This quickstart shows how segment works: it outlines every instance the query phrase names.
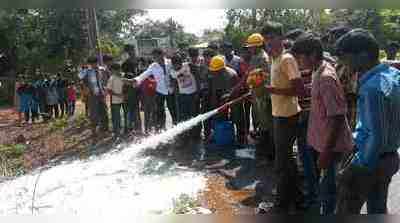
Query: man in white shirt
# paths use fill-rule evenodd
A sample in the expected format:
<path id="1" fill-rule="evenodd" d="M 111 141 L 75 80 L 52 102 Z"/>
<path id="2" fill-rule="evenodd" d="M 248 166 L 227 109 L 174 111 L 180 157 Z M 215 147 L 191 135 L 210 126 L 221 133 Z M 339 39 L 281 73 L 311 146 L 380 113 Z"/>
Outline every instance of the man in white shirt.
<path id="1" fill-rule="evenodd" d="M 124 84 L 122 79 L 121 78 L 121 66 L 118 64 L 112 64 L 111 66 L 111 70 L 112 74 L 107 83 L 106 87 L 109 93 L 111 100 L 111 109 L 112 121 L 114 137 L 118 137 L 120 135 L 121 125 L 121 108 L 125 109 L 126 106 L 123 106 L 124 102 L 123 91 L 123 86 Z M 124 110 L 124 114 L 126 113 Z M 126 117 L 125 114 L 124 117 Z"/>
<path id="2" fill-rule="evenodd" d="M 233 69 L 239 74 L 240 72 L 240 62 L 241 58 L 238 56 L 234 54 L 233 47 L 232 43 L 228 42 L 224 42 L 223 47 L 224 56 L 225 60 L 225 64 L 229 67 Z"/>
<path id="3" fill-rule="evenodd" d="M 177 54 L 172 57 L 172 61 L 173 69 L 171 69 L 171 77 L 177 80 L 178 86 L 178 93 L 179 115 L 178 120 L 183 121 L 187 120 L 196 115 L 196 108 L 195 108 L 197 100 L 196 97 L 198 97 L 197 93 L 198 89 L 195 77 L 192 73 L 190 68 L 189 63 L 183 63 L 183 59 Z"/>
<path id="4" fill-rule="evenodd" d="M 176 113 L 176 105 L 175 101 L 174 90 L 172 86 L 172 81 L 170 77 L 170 72 L 171 66 L 170 61 L 165 58 L 163 50 L 159 49 L 154 49 L 152 53 L 153 59 L 154 62 L 141 74 L 135 78 L 133 83 L 134 87 L 138 87 L 145 79 L 152 75 L 157 83 L 156 90 L 156 102 L 157 106 L 156 111 L 158 121 L 156 121 L 158 130 L 165 128 L 166 115 L 165 114 L 165 100 L 167 103 L 168 109 L 172 117 L 173 122 L 175 125 L 177 120 Z"/>

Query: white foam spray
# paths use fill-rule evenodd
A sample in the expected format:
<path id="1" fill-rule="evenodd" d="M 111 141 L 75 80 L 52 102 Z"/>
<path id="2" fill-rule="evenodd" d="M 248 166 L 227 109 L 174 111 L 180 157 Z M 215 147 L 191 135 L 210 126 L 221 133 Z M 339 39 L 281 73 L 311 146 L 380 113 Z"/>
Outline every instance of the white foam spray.
<path id="1" fill-rule="evenodd" d="M 90 216 L 93 221 L 112 215 L 137 215 L 157 213 L 170 213 L 172 206 L 172 199 L 184 193 L 194 196 L 205 187 L 205 179 L 204 174 L 179 167 L 174 163 L 169 163 L 153 157 L 145 157 L 138 154 L 145 149 L 156 147 L 160 144 L 169 142 L 178 135 L 216 114 L 218 110 L 213 110 L 177 125 L 161 133 L 145 138 L 138 143 L 129 145 L 124 149 L 118 152 L 110 152 L 99 157 L 92 157 L 86 161 L 76 161 L 52 167 L 41 172 L 37 171 L 0 184 L 0 215 L 21 214 L 37 214 L 70 213 L 82 216 Z M 32 200 L 34 188 L 36 181 L 37 185 L 34 200 Z M 39 174 L 41 178 L 37 181 Z"/>

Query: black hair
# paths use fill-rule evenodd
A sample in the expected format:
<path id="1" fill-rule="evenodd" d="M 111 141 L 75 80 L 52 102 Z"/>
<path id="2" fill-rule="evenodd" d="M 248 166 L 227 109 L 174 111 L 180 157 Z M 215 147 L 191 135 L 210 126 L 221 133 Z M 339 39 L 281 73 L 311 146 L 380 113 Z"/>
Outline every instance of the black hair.
<path id="1" fill-rule="evenodd" d="M 160 48 L 155 48 L 151 53 L 151 55 L 156 56 L 160 56 L 164 54 L 164 51 Z"/>
<path id="2" fill-rule="evenodd" d="M 97 63 L 98 62 L 97 57 L 93 56 L 91 56 L 87 59 L 87 63 L 92 64 Z"/>
<path id="3" fill-rule="evenodd" d="M 203 56 L 208 57 L 212 57 L 218 54 L 214 51 L 216 50 L 210 49 L 206 49 L 205 51 L 204 49 Z"/>
<path id="4" fill-rule="evenodd" d="M 180 64 L 184 61 L 183 60 L 179 53 L 175 53 L 172 57 L 171 60 L 172 64 Z"/>
<path id="5" fill-rule="evenodd" d="M 192 47 L 188 49 L 189 58 L 190 57 L 195 57 L 199 56 L 199 50 L 195 48 Z"/>
<path id="6" fill-rule="evenodd" d="M 219 47 L 219 45 L 217 43 L 213 42 L 209 44 L 208 49 L 210 49 L 218 51 Z"/>
<path id="7" fill-rule="evenodd" d="M 283 25 L 281 23 L 275 22 L 267 21 L 265 25 L 263 27 L 261 33 L 263 35 L 270 35 L 270 34 L 279 36 L 283 36 Z"/>
<path id="8" fill-rule="evenodd" d="M 110 68 L 112 69 L 110 70 L 119 71 L 121 70 L 121 65 L 117 63 L 112 63 L 114 64 L 111 64 Z"/>
<path id="9" fill-rule="evenodd" d="M 312 33 L 305 33 L 301 35 L 300 35 L 293 44 L 291 51 L 294 54 L 300 54 L 305 55 L 308 57 L 314 55 L 318 60 L 322 60 L 323 58 L 323 49 L 321 40 L 319 37 Z"/>
<path id="10" fill-rule="evenodd" d="M 333 38 L 335 41 L 339 39 L 342 36 L 352 30 L 350 29 L 352 28 L 350 28 L 346 26 L 339 26 L 335 27 L 329 30 L 329 36 L 333 37 Z"/>
<path id="11" fill-rule="evenodd" d="M 289 40 L 285 40 L 283 43 L 283 47 L 286 49 L 290 49 L 293 45 L 293 41 L 288 39 Z"/>
<path id="12" fill-rule="evenodd" d="M 223 44 L 223 48 L 233 48 L 233 44 L 229 41 L 224 41 Z"/>
<path id="13" fill-rule="evenodd" d="M 289 31 L 285 34 L 285 38 L 289 39 L 290 40 L 294 41 L 300 36 L 305 33 L 305 31 L 301 29 L 294 29 Z"/>
<path id="14" fill-rule="evenodd" d="M 335 45 L 336 51 L 336 55 L 351 54 L 355 55 L 360 54 L 358 55 L 365 54 L 366 59 L 371 61 L 375 61 L 379 60 L 379 45 L 377 41 L 373 35 L 368 31 L 364 29 L 354 29 L 347 33 L 338 39 Z M 365 63 L 369 63 L 366 60 Z"/>
<path id="15" fill-rule="evenodd" d="M 393 48 L 400 49 L 400 44 L 398 42 L 394 41 L 389 41 L 387 45 L 388 48 Z"/>

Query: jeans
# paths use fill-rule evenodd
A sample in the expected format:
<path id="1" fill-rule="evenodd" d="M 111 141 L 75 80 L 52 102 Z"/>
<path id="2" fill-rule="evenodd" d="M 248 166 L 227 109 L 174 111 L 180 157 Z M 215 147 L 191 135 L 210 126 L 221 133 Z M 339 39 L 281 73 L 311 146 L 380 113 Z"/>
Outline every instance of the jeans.
<path id="1" fill-rule="evenodd" d="M 145 132 L 148 133 L 156 126 L 156 122 L 157 118 L 156 113 L 156 104 L 155 100 L 156 96 L 145 95 L 144 94 L 142 98 L 144 113 L 144 118 Z"/>
<path id="2" fill-rule="evenodd" d="M 60 114 L 61 119 L 64 115 L 65 113 L 67 116 L 68 112 L 68 102 L 65 100 L 60 100 L 59 105 L 60 111 L 59 109 L 60 113 Z"/>
<path id="3" fill-rule="evenodd" d="M 296 138 L 298 121 L 298 116 L 297 115 L 290 117 L 273 117 L 273 124 L 275 151 L 275 168 L 277 180 L 277 195 L 276 200 L 274 206 L 280 210 L 285 213 L 289 210 L 290 204 L 294 204 L 297 200 L 302 194 L 297 184 L 298 181 L 297 166 L 293 156 L 293 145 Z"/>
<path id="4" fill-rule="evenodd" d="M 307 202 L 312 202 L 316 201 L 317 197 L 318 185 L 318 181 L 316 161 L 317 153 L 311 146 L 307 144 L 307 135 L 309 115 L 309 111 L 304 111 L 300 114 L 299 121 L 299 125 L 297 139 L 298 151 L 300 159 L 303 164 L 305 181 L 306 197 Z"/>
<path id="5" fill-rule="evenodd" d="M 348 168 L 339 175 L 339 180 L 337 208 L 336 210 L 337 214 L 359 214 L 364 203 L 366 202 L 368 214 L 387 214 L 387 199 L 389 186 L 393 177 L 399 169 L 399 154 L 396 152 L 392 152 L 381 156 L 377 166 L 371 173 L 367 172 L 360 172 L 353 169 L 355 168 Z"/>
<path id="6" fill-rule="evenodd" d="M 177 115 L 178 110 L 178 106 L 177 99 L 175 95 L 176 94 L 168 95 L 166 97 L 167 106 L 171 116 L 173 124 L 176 125 L 178 120 L 178 113 Z"/>
<path id="7" fill-rule="evenodd" d="M 240 115 L 238 127 L 238 134 L 241 136 L 245 136 L 249 133 L 250 125 L 250 120 L 251 102 L 247 100 L 244 100 L 244 102 L 238 104 L 239 107 L 240 105 Z"/>
<path id="8" fill-rule="evenodd" d="M 125 115 L 126 113 L 125 108 L 127 107 L 123 105 L 125 104 L 112 104 L 111 106 L 112 122 L 113 126 L 113 130 L 114 134 L 119 135 L 121 131 L 121 118 L 122 120 L 121 111 L 121 107 L 123 110 L 124 117 L 125 119 L 123 120 L 126 120 L 126 116 Z"/>
<path id="9" fill-rule="evenodd" d="M 59 116 L 59 114 L 58 105 L 56 104 L 52 105 L 48 105 L 47 111 L 48 109 L 49 118 L 53 118 L 51 117 L 58 118 Z"/>
<path id="10" fill-rule="evenodd" d="M 335 209 L 336 205 L 336 195 L 337 197 L 336 188 L 336 170 L 337 164 L 336 162 L 332 162 L 332 164 L 326 169 L 325 173 L 322 177 L 321 175 L 319 190 L 320 188 L 320 194 L 321 214 L 324 215 L 329 215 L 334 214 Z"/>
<path id="11" fill-rule="evenodd" d="M 195 99 L 195 94 L 181 94 L 178 96 L 179 112 L 179 116 L 178 118 L 179 122 L 185 121 L 191 118 L 195 115 L 195 102 L 194 97 Z"/>
<path id="12" fill-rule="evenodd" d="M 73 116 L 75 112 L 75 106 L 76 102 L 74 101 L 69 101 L 68 104 L 68 115 Z"/>
<path id="13" fill-rule="evenodd" d="M 164 95 L 157 93 L 156 98 L 156 119 L 157 117 L 156 126 L 157 130 L 165 129 L 166 124 L 165 101 L 167 102 L 167 106 L 172 118 L 174 124 L 178 123 L 177 122 L 177 104 L 174 95 Z"/>
<path id="14" fill-rule="evenodd" d="M 100 96 L 90 95 L 88 99 L 89 107 L 89 111 L 91 123 L 93 128 L 100 125 L 103 132 L 104 131 L 108 131 L 108 121 L 107 106 L 104 100 L 104 96 Z"/>

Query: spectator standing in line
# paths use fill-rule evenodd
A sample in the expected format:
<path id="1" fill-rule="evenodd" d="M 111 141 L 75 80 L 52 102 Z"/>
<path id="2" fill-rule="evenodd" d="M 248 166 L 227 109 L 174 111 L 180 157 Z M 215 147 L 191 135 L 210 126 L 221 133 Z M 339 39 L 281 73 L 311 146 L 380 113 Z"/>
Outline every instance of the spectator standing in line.
<path id="1" fill-rule="evenodd" d="M 353 134 L 355 145 L 355 152 L 344 165 L 338 176 L 339 188 L 337 214 L 359 214 L 365 202 L 368 214 L 386 214 L 388 191 L 392 178 L 399 170 L 399 155 L 397 151 L 400 145 L 400 71 L 380 62 L 379 57 L 380 48 L 378 42 L 370 32 L 363 29 L 354 29 L 341 37 L 336 44 L 337 54 L 340 61 L 354 73 L 358 74 L 357 121 L 356 128 Z"/>
<path id="2" fill-rule="evenodd" d="M 74 82 L 72 82 L 68 84 L 67 92 L 68 100 L 68 115 L 70 116 L 74 116 L 75 112 L 76 100 L 76 88 Z"/>
<path id="3" fill-rule="evenodd" d="M 97 64 L 97 57 L 89 57 L 87 62 L 89 65 L 87 69 L 81 70 L 79 74 L 79 78 L 83 81 L 84 84 L 88 89 L 89 94 L 88 95 L 89 113 L 91 122 L 91 127 L 93 136 L 96 137 L 97 135 L 97 127 L 99 127 L 103 134 L 108 131 L 108 121 L 106 117 L 105 113 L 107 113 L 107 106 L 105 100 L 106 93 L 101 81 L 99 72 Z"/>
<path id="4" fill-rule="evenodd" d="M 59 118 L 59 110 L 58 108 L 59 98 L 57 90 L 57 82 L 56 82 L 53 77 L 47 84 L 47 97 L 48 107 L 49 117 L 52 118 Z"/>
<path id="5" fill-rule="evenodd" d="M 295 56 L 300 68 L 306 70 L 312 70 L 311 108 L 309 112 L 309 123 L 307 135 L 308 141 L 311 148 L 303 148 L 304 153 L 310 153 L 309 149 L 314 149 L 319 153 L 318 166 L 321 171 L 320 188 L 321 214 L 325 215 L 334 214 L 336 203 L 336 170 L 341 159 L 344 153 L 351 151 L 353 145 L 351 131 L 346 118 L 346 108 L 347 104 L 342 86 L 334 68 L 329 62 L 324 60 L 322 44 L 319 38 L 311 33 L 305 33 L 296 39 L 291 50 Z M 311 187 L 318 181 L 312 174 L 313 178 L 307 180 Z M 314 163 L 306 163 L 314 168 L 306 171 L 315 170 Z M 310 156 L 308 162 L 313 161 Z"/>
<path id="6" fill-rule="evenodd" d="M 298 187 L 298 178 L 296 162 L 293 158 L 293 145 L 296 139 L 298 124 L 298 118 L 301 111 L 298 101 L 298 96 L 304 95 L 305 90 L 297 63 L 292 54 L 284 51 L 283 43 L 284 39 L 282 23 L 267 22 L 262 31 L 268 55 L 271 57 L 271 85 L 266 86 L 267 92 L 271 94 L 273 125 L 273 131 L 275 147 L 275 168 L 277 179 L 277 193 L 274 206 L 266 212 L 273 213 L 279 213 L 283 214 L 288 213 L 291 205 L 295 205 L 297 209 L 302 209 L 304 196 Z"/>
<path id="7" fill-rule="evenodd" d="M 127 114 L 126 110 L 126 105 L 124 104 L 123 87 L 124 83 L 121 77 L 121 67 L 120 65 L 115 63 L 110 66 L 112 75 L 111 76 L 108 81 L 107 85 L 107 89 L 111 98 L 111 111 L 114 137 L 119 137 L 121 133 L 121 130 L 122 116 L 124 116 L 124 120 L 126 120 L 126 118 L 125 114 Z M 122 111 L 124 115 L 120 115 Z M 125 128 L 128 126 L 124 126 Z"/>

